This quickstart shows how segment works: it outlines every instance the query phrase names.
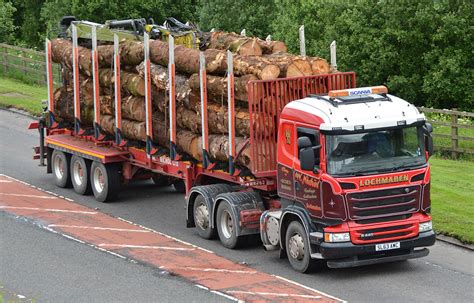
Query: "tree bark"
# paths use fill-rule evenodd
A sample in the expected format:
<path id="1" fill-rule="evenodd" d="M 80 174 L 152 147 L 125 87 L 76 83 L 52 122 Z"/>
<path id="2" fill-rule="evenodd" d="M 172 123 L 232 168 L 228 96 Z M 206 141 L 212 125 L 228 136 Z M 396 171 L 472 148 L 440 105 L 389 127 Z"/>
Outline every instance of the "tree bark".
<path id="1" fill-rule="evenodd" d="M 144 122 L 146 118 L 145 101 L 143 97 L 130 96 L 123 98 L 121 100 L 122 117 L 127 119 L 142 122 Z M 101 113 L 111 115 L 115 115 L 115 100 L 113 96 L 100 96 L 101 106 Z"/>
<path id="2" fill-rule="evenodd" d="M 262 53 L 265 54 L 283 53 L 287 53 L 288 49 L 285 43 L 281 41 L 268 41 L 260 39 L 257 39 L 258 42 L 262 50 Z"/>
<path id="3" fill-rule="evenodd" d="M 129 65 L 134 66 L 140 64 L 144 59 L 144 47 L 142 42 L 131 40 L 124 40 L 120 42 L 119 47 L 120 61 L 121 65 Z M 100 66 L 113 66 L 114 45 L 110 44 L 108 45 L 101 45 L 97 47 L 99 62 Z"/>
<path id="4" fill-rule="evenodd" d="M 208 98 L 214 101 L 219 103 L 227 100 L 227 78 L 216 76 L 211 75 L 207 75 L 207 86 L 206 86 Z M 259 79 L 253 75 L 245 75 L 240 77 L 234 77 L 234 98 L 241 101 L 248 102 L 248 93 L 247 86 L 248 82 Z M 200 79 L 198 74 L 193 74 L 189 79 L 189 86 L 192 91 L 200 96 Z"/>
<path id="5" fill-rule="evenodd" d="M 121 71 L 120 78 L 121 88 L 127 92 L 136 96 L 145 96 L 145 86 L 144 79 L 137 74 L 124 71 Z M 113 90 L 115 79 L 113 69 L 103 68 L 99 70 L 99 81 L 100 85 L 109 88 Z"/>
<path id="6" fill-rule="evenodd" d="M 62 63 L 68 68 L 72 70 L 73 66 L 73 51 L 72 42 L 68 40 L 64 39 L 51 39 L 52 51 L 52 58 L 53 62 L 58 63 Z M 79 70 L 83 73 L 88 76 L 92 76 L 92 69 L 91 52 L 89 49 L 79 46 L 78 47 L 78 59 Z"/>
<path id="7" fill-rule="evenodd" d="M 267 80 L 277 78 L 280 72 L 278 66 L 264 62 L 259 56 L 237 56 L 234 56 L 234 71 L 236 75 L 252 74 L 261 79 Z M 187 48 L 182 45 L 175 46 L 175 63 L 177 71 L 186 74 L 193 74 L 199 72 L 199 50 Z M 208 49 L 203 52 L 206 60 L 206 71 L 211 74 L 224 75 L 227 70 L 227 59 L 225 51 L 213 49 Z M 153 62 L 164 66 L 168 66 L 169 54 L 168 44 L 158 40 L 152 40 L 150 43 L 150 57 Z"/>
<path id="8" fill-rule="evenodd" d="M 265 60 L 269 63 L 275 64 L 279 67 L 281 72 L 279 76 L 284 78 L 309 76 L 313 74 L 312 67 L 310 62 L 307 58 L 293 55 L 285 53 L 280 53 L 264 56 L 264 60 Z"/>
<path id="9" fill-rule="evenodd" d="M 122 119 L 122 125 L 121 130 L 124 137 L 130 140 L 145 141 L 146 137 L 146 127 L 145 122 L 139 122 L 126 119 Z M 101 115 L 100 125 L 103 130 L 112 134 L 116 133 L 115 132 L 115 118 L 110 115 Z"/>
<path id="10" fill-rule="evenodd" d="M 250 55 L 254 55 L 258 56 L 262 55 L 262 49 L 256 38 L 244 37 L 232 32 L 227 32 L 217 31 L 211 33 L 208 48 L 224 50 L 229 50 L 237 54 L 245 56 Z"/>

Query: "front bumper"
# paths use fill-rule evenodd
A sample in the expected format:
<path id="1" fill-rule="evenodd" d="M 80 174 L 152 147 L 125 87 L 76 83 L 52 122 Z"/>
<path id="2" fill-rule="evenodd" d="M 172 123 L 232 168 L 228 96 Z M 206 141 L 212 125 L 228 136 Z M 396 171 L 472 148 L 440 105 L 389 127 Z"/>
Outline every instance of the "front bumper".
<path id="1" fill-rule="evenodd" d="M 400 240 L 400 249 L 379 252 L 375 251 L 375 244 L 359 245 L 355 245 L 349 242 L 345 243 L 330 243 L 324 242 L 320 244 L 320 252 L 323 258 L 328 260 L 328 267 L 335 268 L 340 268 L 360 266 L 374 264 L 389 262 L 421 257 L 428 255 L 429 251 L 428 249 L 415 250 L 415 248 L 420 247 L 432 246 L 435 242 L 436 235 L 433 231 L 421 233 L 415 238 L 404 240 Z"/>

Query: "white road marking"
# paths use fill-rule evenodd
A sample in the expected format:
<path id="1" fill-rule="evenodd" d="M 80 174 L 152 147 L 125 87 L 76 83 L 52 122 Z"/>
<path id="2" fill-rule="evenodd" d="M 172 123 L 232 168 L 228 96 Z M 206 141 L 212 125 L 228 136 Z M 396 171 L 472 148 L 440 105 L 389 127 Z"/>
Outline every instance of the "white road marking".
<path id="1" fill-rule="evenodd" d="M 0 209 L 15 209 L 34 210 L 52 212 L 60 212 L 71 213 L 90 214 L 97 214 L 97 212 L 87 211 L 68 210 L 62 209 L 53 209 L 43 208 L 25 207 L 5 206 L 0 206 Z"/>
<path id="2" fill-rule="evenodd" d="M 254 274 L 258 273 L 257 271 L 253 271 L 237 270 L 226 269 L 212 268 L 205 268 L 187 267 L 176 267 L 177 269 L 181 269 L 195 271 L 214 272 L 220 272 L 233 273 L 250 274 Z"/>
<path id="3" fill-rule="evenodd" d="M 279 293 L 259 292 L 243 291 L 233 290 L 229 290 L 225 292 L 227 293 L 234 294 L 241 294 L 256 295 L 267 296 L 286 297 L 294 297 L 301 298 L 316 299 L 320 299 L 323 297 L 319 296 L 308 295 L 292 294 Z"/>
<path id="4" fill-rule="evenodd" d="M 10 180 L 0 180 L 0 183 L 12 183 L 12 181 Z"/>
<path id="5" fill-rule="evenodd" d="M 150 233 L 150 231 L 146 230 L 131 229 L 115 228 L 102 227 L 92 226 L 82 226 L 72 225 L 54 224 L 50 224 L 49 227 L 71 228 L 84 229 L 103 230 L 114 231 L 133 232 L 146 233 Z"/>
<path id="6" fill-rule="evenodd" d="M 245 302 L 243 301 L 238 299 L 227 294 L 221 292 L 219 291 L 214 290 L 210 291 L 210 292 L 226 298 L 236 302 Z"/>
<path id="7" fill-rule="evenodd" d="M 339 301 L 343 303 L 346 303 L 346 301 L 339 298 L 335 297 L 323 292 L 312 288 L 299 283 L 285 278 L 277 275 L 271 275 L 277 278 L 287 282 L 303 288 L 328 297 Z"/>
<path id="8" fill-rule="evenodd" d="M 0 193 L 0 195 L 8 196 L 23 197 L 33 198 L 44 199 L 57 199 L 57 197 L 51 196 L 33 195 L 24 194 L 8 193 Z"/>
<path id="9" fill-rule="evenodd" d="M 193 248 L 184 248 L 176 247 L 160 246 L 156 246 L 138 245 L 118 244 L 111 244 L 104 243 L 97 245 L 100 247 L 107 247 L 126 248 L 138 248 L 149 249 L 168 250 L 187 251 L 191 251 L 196 249 Z"/>

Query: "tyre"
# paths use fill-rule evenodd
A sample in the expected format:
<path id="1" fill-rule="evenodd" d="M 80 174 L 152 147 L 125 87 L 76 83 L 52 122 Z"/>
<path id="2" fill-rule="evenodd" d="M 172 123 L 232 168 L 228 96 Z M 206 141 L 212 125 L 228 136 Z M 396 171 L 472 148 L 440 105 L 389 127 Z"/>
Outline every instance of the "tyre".
<path id="1" fill-rule="evenodd" d="M 294 221 L 289 224 L 287 230 L 285 240 L 286 250 L 290 264 L 296 271 L 304 273 L 311 272 L 315 268 L 317 260 L 312 260 L 310 254 L 310 248 L 308 238 L 305 230 L 302 224 L 298 221 Z"/>
<path id="2" fill-rule="evenodd" d="M 216 225 L 220 241 L 221 241 L 222 245 L 228 248 L 232 249 L 237 248 L 241 246 L 245 240 L 245 236 L 237 236 L 237 219 L 232 211 L 231 207 L 228 202 L 222 201 L 218 207 L 216 219 Z"/>
<path id="3" fill-rule="evenodd" d="M 197 231 L 200 237 L 207 239 L 211 239 L 215 237 L 216 233 L 215 229 L 212 228 L 210 222 L 210 212 L 203 196 L 198 194 L 194 202 L 193 212 L 193 216 Z"/>
<path id="4" fill-rule="evenodd" d="M 177 179 L 177 180 L 173 182 L 173 186 L 176 192 L 180 193 L 184 193 L 186 192 L 186 188 L 185 185 L 184 180 L 180 179 Z"/>
<path id="5" fill-rule="evenodd" d="M 70 165 L 70 155 L 60 151 L 54 150 L 51 157 L 52 165 L 52 170 L 54 178 L 55 184 L 59 187 L 66 188 L 71 186 Z"/>
<path id="6" fill-rule="evenodd" d="M 92 191 L 90 183 L 90 175 L 91 161 L 76 155 L 73 155 L 70 162 L 71 181 L 73 186 L 76 193 L 83 195 L 90 194 Z"/>
<path id="7" fill-rule="evenodd" d="M 118 165 L 114 164 L 109 164 L 105 165 L 99 162 L 94 161 L 91 166 L 90 173 L 90 180 L 93 193 L 96 200 L 102 202 L 110 202 L 116 199 L 121 185 L 119 172 Z"/>
<path id="8" fill-rule="evenodd" d="M 154 174 L 152 178 L 153 181 L 155 185 L 160 186 L 168 186 L 171 184 L 169 179 L 170 178 L 164 175 L 158 174 Z"/>

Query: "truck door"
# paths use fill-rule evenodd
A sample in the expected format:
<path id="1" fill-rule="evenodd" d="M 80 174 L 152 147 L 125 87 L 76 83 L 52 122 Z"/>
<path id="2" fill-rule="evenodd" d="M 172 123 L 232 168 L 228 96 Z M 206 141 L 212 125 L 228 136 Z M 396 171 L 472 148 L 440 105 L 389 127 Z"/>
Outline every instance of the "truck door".
<path id="1" fill-rule="evenodd" d="M 277 185 L 278 195 L 287 199 L 293 201 L 295 193 L 294 190 L 293 169 L 294 157 L 296 148 L 295 129 L 294 122 L 281 120 L 278 136 L 277 175 Z"/>
<path id="2" fill-rule="evenodd" d="M 305 171 L 301 169 L 300 160 L 300 153 L 297 145 L 294 160 L 294 184 L 295 200 L 305 206 L 312 216 L 318 217 L 322 217 L 322 212 L 320 190 L 320 171 L 318 165 L 314 171 Z M 313 128 L 300 126 L 296 128 L 297 137 L 295 138 L 296 146 L 299 138 L 305 136 L 310 139 L 312 146 L 316 146 L 320 145 L 320 141 L 319 130 Z M 320 149 L 315 149 L 315 158 L 319 160 L 320 158 Z"/>

